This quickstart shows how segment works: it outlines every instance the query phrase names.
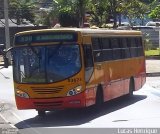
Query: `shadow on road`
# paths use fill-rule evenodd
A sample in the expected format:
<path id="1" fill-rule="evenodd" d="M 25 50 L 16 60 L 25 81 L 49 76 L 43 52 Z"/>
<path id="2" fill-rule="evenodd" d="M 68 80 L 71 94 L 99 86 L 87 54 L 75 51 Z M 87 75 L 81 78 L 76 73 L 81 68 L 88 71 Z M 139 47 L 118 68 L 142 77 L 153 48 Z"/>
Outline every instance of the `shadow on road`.
<path id="1" fill-rule="evenodd" d="M 105 103 L 104 104 L 100 109 L 95 108 L 97 107 L 92 107 L 81 109 L 71 109 L 58 111 L 48 112 L 46 116 L 47 117 L 42 118 L 38 116 L 20 122 L 15 125 L 18 129 L 21 129 L 33 127 L 49 127 L 68 126 L 74 126 L 79 125 L 90 122 L 91 121 L 95 119 L 104 115 L 106 115 L 114 111 L 116 111 L 128 106 L 142 100 L 146 98 L 148 96 L 140 95 L 134 95 L 134 96 L 130 98 L 126 97 L 121 97 Z"/>

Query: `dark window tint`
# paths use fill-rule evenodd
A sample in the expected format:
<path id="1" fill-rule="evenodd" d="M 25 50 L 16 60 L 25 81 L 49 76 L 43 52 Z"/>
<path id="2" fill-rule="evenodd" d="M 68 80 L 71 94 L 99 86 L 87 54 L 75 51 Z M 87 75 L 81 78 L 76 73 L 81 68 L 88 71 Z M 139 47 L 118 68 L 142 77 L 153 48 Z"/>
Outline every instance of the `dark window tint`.
<path id="1" fill-rule="evenodd" d="M 90 45 L 84 45 L 83 50 L 84 48 L 84 53 L 85 67 L 85 81 L 88 82 L 91 77 L 91 76 L 93 72 L 93 65 L 94 67 L 93 61 L 92 50 Z"/>
<path id="2" fill-rule="evenodd" d="M 131 56 L 132 57 L 137 57 L 138 56 L 138 52 L 136 47 L 132 47 L 130 48 Z"/>
<path id="3" fill-rule="evenodd" d="M 122 57 L 121 49 L 113 49 L 113 59 L 116 60 L 123 58 Z"/>
<path id="4" fill-rule="evenodd" d="M 117 38 L 111 38 L 111 47 L 114 48 L 119 48 L 119 39 Z"/>
<path id="5" fill-rule="evenodd" d="M 130 49 L 129 48 L 126 48 L 122 49 L 121 53 L 122 51 L 122 57 L 123 59 L 130 58 L 131 57 L 130 53 Z"/>
<path id="6" fill-rule="evenodd" d="M 85 65 L 86 69 L 88 67 L 93 67 L 93 59 L 92 56 L 93 58 L 92 54 L 92 50 L 90 45 L 84 45 L 84 55 Z"/>
<path id="7" fill-rule="evenodd" d="M 100 40 L 99 38 L 92 38 L 92 42 L 93 50 L 97 50 L 101 49 Z"/>
<path id="8" fill-rule="evenodd" d="M 130 50 L 128 46 L 128 42 L 127 38 L 121 38 L 121 44 L 120 44 L 122 51 L 121 49 L 122 54 L 122 58 L 125 59 L 126 58 L 130 58 L 131 57 L 130 52 Z"/>
<path id="9" fill-rule="evenodd" d="M 110 49 L 110 39 L 108 38 L 103 38 L 101 39 L 102 45 L 102 49 Z"/>
<path id="10" fill-rule="evenodd" d="M 138 47 L 141 47 L 142 45 L 142 38 L 138 37 L 136 39 L 136 43 Z"/>
<path id="11" fill-rule="evenodd" d="M 133 37 L 129 37 L 128 40 L 128 47 L 137 47 L 138 46 L 136 40 L 137 39 Z"/>
<path id="12" fill-rule="evenodd" d="M 127 38 L 121 38 L 121 43 L 120 47 L 123 48 L 127 48 L 128 47 L 127 44 Z"/>
<path id="13" fill-rule="evenodd" d="M 102 52 L 101 50 L 95 50 L 93 51 L 94 57 L 95 62 L 99 62 L 103 61 L 103 57 Z"/>
<path id="14" fill-rule="evenodd" d="M 138 56 L 143 56 L 144 55 L 143 48 L 144 47 L 139 47 L 137 48 Z"/>
<path id="15" fill-rule="evenodd" d="M 103 50 L 102 54 L 103 52 L 103 59 L 104 61 L 108 61 L 113 59 L 113 50 L 111 49 L 105 49 L 107 50 Z"/>

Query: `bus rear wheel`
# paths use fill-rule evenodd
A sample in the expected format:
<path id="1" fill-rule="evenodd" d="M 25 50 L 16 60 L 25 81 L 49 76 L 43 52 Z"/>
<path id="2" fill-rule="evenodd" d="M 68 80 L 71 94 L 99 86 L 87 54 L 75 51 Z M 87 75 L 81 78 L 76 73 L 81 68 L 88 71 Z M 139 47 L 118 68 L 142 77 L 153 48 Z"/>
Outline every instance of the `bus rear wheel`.
<path id="1" fill-rule="evenodd" d="M 133 76 L 130 80 L 129 88 L 129 92 L 128 96 L 131 97 L 133 96 L 133 91 L 135 91 L 135 86 L 134 79 Z"/>

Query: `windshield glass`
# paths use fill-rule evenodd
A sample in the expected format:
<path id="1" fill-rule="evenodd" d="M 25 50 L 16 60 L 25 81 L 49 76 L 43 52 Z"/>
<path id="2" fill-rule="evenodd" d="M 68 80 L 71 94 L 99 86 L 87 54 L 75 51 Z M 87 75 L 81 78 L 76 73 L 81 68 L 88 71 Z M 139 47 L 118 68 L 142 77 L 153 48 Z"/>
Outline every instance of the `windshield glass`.
<path id="1" fill-rule="evenodd" d="M 58 45 L 48 46 L 31 46 L 15 48 L 13 52 L 13 60 L 14 66 L 13 64 L 14 72 L 14 78 L 16 82 L 21 83 L 48 83 L 60 81 L 65 79 L 79 72 L 81 67 L 80 54 L 80 52 L 79 45 L 73 44 L 67 45 L 69 44 L 56 44 Z"/>

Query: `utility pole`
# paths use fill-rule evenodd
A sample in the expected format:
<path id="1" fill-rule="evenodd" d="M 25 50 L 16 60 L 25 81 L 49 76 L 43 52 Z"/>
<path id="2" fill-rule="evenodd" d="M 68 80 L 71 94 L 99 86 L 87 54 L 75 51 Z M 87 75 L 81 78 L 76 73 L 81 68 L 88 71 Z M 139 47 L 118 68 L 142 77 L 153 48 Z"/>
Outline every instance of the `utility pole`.
<path id="1" fill-rule="evenodd" d="M 5 24 L 5 45 L 6 49 L 10 48 L 10 38 L 9 29 L 9 25 L 8 18 L 9 20 L 8 15 L 8 0 L 4 0 L 4 10 Z"/>

